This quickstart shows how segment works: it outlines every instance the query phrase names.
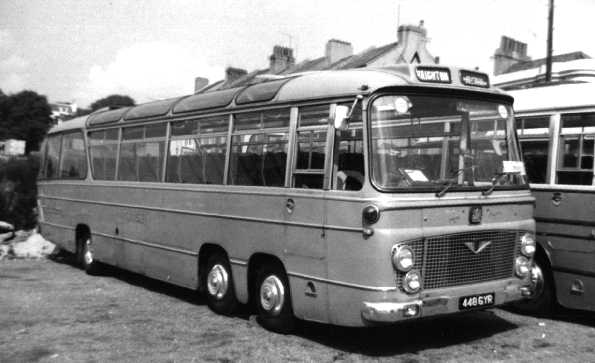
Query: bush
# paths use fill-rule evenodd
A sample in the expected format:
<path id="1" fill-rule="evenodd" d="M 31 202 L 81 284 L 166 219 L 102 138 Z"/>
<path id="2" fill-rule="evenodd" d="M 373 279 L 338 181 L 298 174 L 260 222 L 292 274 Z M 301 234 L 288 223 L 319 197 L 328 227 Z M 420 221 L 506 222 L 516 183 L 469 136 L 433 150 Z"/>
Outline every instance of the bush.
<path id="1" fill-rule="evenodd" d="M 5 160 L 0 159 L 0 221 L 4 221 L 12 224 L 17 229 L 31 229 L 35 227 L 37 223 L 36 205 L 37 193 L 36 180 L 39 167 L 39 157 L 31 155 L 26 157 L 12 158 Z"/>

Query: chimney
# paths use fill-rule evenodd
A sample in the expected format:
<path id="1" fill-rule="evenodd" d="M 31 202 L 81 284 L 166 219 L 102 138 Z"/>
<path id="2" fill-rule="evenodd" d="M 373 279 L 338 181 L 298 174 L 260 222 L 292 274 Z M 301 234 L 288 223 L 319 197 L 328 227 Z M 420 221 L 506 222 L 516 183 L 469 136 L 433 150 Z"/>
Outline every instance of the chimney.
<path id="1" fill-rule="evenodd" d="M 195 95 L 197 93 L 204 88 L 209 84 L 209 80 L 207 78 L 201 77 L 196 77 L 195 80 L 195 86 L 194 91 Z"/>
<path id="2" fill-rule="evenodd" d="M 293 50 L 292 48 L 276 45 L 273 49 L 273 54 L 269 58 L 270 62 L 269 73 L 276 74 L 281 72 L 291 66 L 295 65 L 295 59 L 293 55 Z"/>
<path id="3" fill-rule="evenodd" d="M 419 45 L 415 47 L 424 46 L 427 40 L 427 31 L 424 26 L 424 22 L 425 21 L 421 20 L 419 26 L 411 25 L 402 25 L 398 27 L 397 36 L 398 43 L 403 45 L 404 47 L 411 46 L 412 43 Z"/>
<path id="4" fill-rule="evenodd" d="M 494 57 L 494 75 L 506 73 L 511 66 L 517 63 L 530 61 L 532 59 L 527 56 L 527 44 L 505 36 L 502 36 L 499 48 L 495 50 Z"/>
<path id="5" fill-rule="evenodd" d="M 241 68 L 227 67 L 225 73 L 225 83 L 229 84 L 239 79 L 248 73 L 247 72 L 247 71 Z"/>
<path id="6" fill-rule="evenodd" d="M 336 39 L 332 39 L 326 42 L 325 56 L 329 65 L 334 63 L 346 57 L 353 55 L 353 48 L 351 43 Z"/>

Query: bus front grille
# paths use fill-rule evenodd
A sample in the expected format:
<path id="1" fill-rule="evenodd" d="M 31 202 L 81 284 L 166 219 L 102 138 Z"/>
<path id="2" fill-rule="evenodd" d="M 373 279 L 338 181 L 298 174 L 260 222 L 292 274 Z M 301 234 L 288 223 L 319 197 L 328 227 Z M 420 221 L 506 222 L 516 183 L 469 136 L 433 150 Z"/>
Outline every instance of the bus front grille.
<path id="1" fill-rule="evenodd" d="M 518 251 L 518 231 L 512 230 L 489 230 L 483 231 L 459 233 L 447 235 L 433 236 L 405 242 L 412 247 L 416 255 L 415 264 L 421 267 L 424 289 L 431 289 L 455 286 L 508 278 L 514 276 L 514 258 Z M 397 276 L 399 286 L 402 279 Z"/>

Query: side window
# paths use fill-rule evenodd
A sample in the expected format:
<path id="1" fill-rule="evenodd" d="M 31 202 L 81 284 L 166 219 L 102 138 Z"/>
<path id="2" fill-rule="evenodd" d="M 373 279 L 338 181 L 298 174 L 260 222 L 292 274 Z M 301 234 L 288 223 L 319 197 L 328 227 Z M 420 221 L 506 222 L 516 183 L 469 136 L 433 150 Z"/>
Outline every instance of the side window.
<path id="1" fill-rule="evenodd" d="M 44 168 L 45 168 L 45 178 L 50 179 L 55 179 L 59 177 L 58 168 L 60 154 L 60 150 L 62 142 L 61 140 L 62 136 L 58 134 L 54 134 L 49 136 L 47 140 L 47 151 Z"/>
<path id="2" fill-rule="evenodd" d="M 362 188 L 364 181 L 363 134 L 362 129 L 362 115 L 361 102 L 358 102 L 354 110 L 347 130 L 337 130 L 335 134 L 335 162 L 333 184 L 333 189 L 342 190 L 359 190 Z"/>
<path id="3" fill-rule="evenodd" d="M 231 147 L 229 184 L 238 185 L 273 186 L 284 186 L 287 157 L 290 111 L 284 108 L 259 112 L 244 113 L 234 115 L 234 127 Z"/>
<path id="4" fill-rule="evenodd" d="M 561 129 L 559 159 L 557 165 L 557 184 L 593 185 L 593 160 L 595 152 L 594 148 L 595 132 L 595 113 L 587 113 L 585 114 L 563 114 L 561 117 Z"/>
<path id="5" fill-rule="evenodd" d="M 118 169 L 118 180 L 141 181 L 161 181 L 165 148 L 166 123 L 157 124 L 124 128 L 122 130 L 122 136 Z"/>
<path id="6" fill-rule="evenodd" d="M 115 180 L 116 163 L 118 140 L 119 129 L 110 129 L 101 131 L 91 132 L 88 134 L 90 158 L 93 177 L 97 180 Z"/>
<path id="7" fill-rule="evenodd" d="M 548 152 L 549 144 L 549 123 L 550 115 L 540 115 L 542 116 L 522 117 L 516 118 L 517 132 L 521 145 L 522 154 L 525 165 L 528 178 L 530 183 L 547 183 Z"/>
<path id="8" fill-rule="evenodd" d="M 298 111 L 298 118 L 296 144 L 296 151 L 292 182 L 291 186 L 297 188 L 311 188 L 322 189 L 324 181 L 324 167 L 327 150 L 327 137 L 329 113 L 330 107 L 328 104 L 320 105 L 300 107 Z"/>
<path id="9" fill-rule="evenodd" d="M 62 146 L 59 177 L 65 179 L 82 179 L 86 177 L 87 171 L 87 161 L 83 133 L 79 131 L 80 132 L 67 133 L 62 136 Z"/>
<path id="10" fill-rule="evenodd" d="M 228 122 L 229 116 L 223 115 L 203 119 L 175 122 L 171 124 L 171 137 L 168 154 L 166 178 L 166 182 L 186 183 L 223 184 L 227 140 Z"/>

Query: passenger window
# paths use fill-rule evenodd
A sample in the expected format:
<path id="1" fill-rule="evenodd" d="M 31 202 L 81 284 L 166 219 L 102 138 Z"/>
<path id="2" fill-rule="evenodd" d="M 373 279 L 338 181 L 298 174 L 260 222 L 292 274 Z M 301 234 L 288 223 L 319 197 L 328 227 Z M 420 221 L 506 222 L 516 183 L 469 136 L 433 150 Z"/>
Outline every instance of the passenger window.
<path id="1" fill-rule="evenodd" d="M 280 187 L 285 185 L 285 176 L 287 156 L 290 113 L 288 109 L 277 109 L 260 112 L 234 115 L 234 129 L 231 146 L 229 183 L 235 185 L 274 186 Z"/>
<path id="2" fill-rule="evenodd" d="M 561 129 L 559 158 L 557 166 L 557 182 L 558 184 L 593 185 L 593 160 L 595 152 L 594 148 L 595 130 L 595 113 L 586 113 L 584 114 L 565 114 L 561 115 Z"/>
<path id="3" fill-rule="evenodd" d="M 215 117 L 172 123 L 172 137 L 169 148 L 167 166 L 166 181 L 180 183 L 222 184 L 224 175 L 228 125 L 229 116 L 224 115 Z"/>
<path id="4" fill-rule="evenodd" d="M 307 188 L 322 189 L 324 185 L 324 175 L 325 161 L 327 150 L 327 138 L 329 111 L 330 106 L 327 103 L 322 105 L 308 106 L 300 107 L 298 114 L 298 125 L 296 141 L 296 150 L 294 171 L 293 172 L 292 187 L 299 188 Z"/>
<path id="5" fill-rule="evenodd" d="M 58 177 L 58 166 L 60 154 L 61 143 L 61 135 L 54 134 L 49 136 L 47 140 L 47 151 L 44 168 L 45 168 L 45 179 L 54 179 Z"/>
<path id="6" fill-rule="evenodd" d="M 93 178 L 97 180 L 114 180 L 115 178 L 118 141 L 118 135 L 119 129 L 110 129 L 101 131 L 91 132 L 88 134 L 90 155 Z"/>
<path id="7" fill-rule="evenodd" d="M 362 114 L 361 103 L 358 103 L 353 111 L 348 130 L 337 130 L 335 134 L 335 161 L 333 189 L 340 190 L 360 190 L 364 182 L 363 134 L 362 129 Z"/>
<path id="8" fill-rule="evenodd" d="M 521 144 L 522 154 L 525 165 L 527 175 L 530 183 L 547 183 L 547 178 L 548 152 L 549 142 L 547 139 L 521 139 Z"/>
<path id="9" fill-rule="evenodd" d="M 86 177 L 87 171 L 87 164 L 83 133 L 81 132 L 75 132 L 71 133 L 63 134 L 62 141 L 60 169 L 60 178 L 65 179 L 82 179 Z"/>
<path id="10" fill-rule="evenodd" d="M 539 115 L 541 116 L 522 117 L 518 117 L 515 121 L 520 142 L 528 178 L 530 183 L 547 183 L 547 169 L 549 153 L 548 154 L 549 142 L 549 133 L 550 115 Z"/>
<path id="11" fill-rule="evenodd" d="M 165 130 L 166 128 L 164 124 L 150 125 L 136 127 L 124 128 L 122 131 L 122 142 L 120 148 L 120 154 L 118 170 L 118 180 L 139 181 L 161 181 L 164 155 L 165 153 Z"/>

